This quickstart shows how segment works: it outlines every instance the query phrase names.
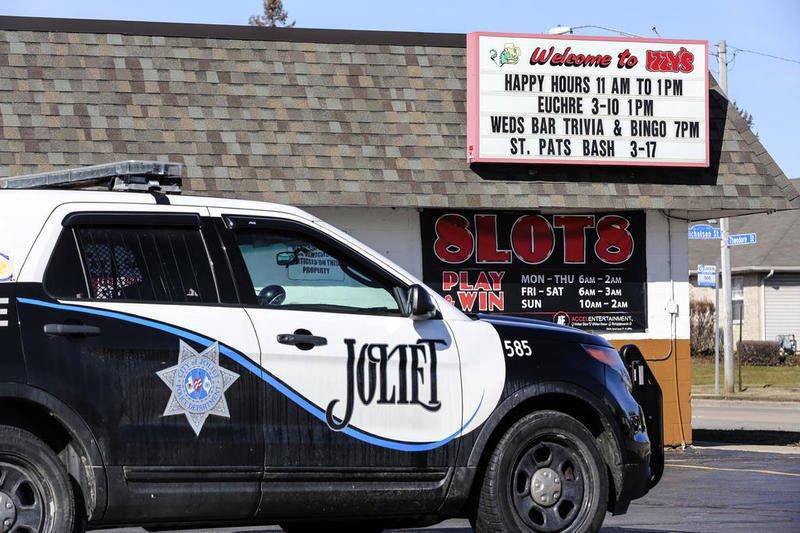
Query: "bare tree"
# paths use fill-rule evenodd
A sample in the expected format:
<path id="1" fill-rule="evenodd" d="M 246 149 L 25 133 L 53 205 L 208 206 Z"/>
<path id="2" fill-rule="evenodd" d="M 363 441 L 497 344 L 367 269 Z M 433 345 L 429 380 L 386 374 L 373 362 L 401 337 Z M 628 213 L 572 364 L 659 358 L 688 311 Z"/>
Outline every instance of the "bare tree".
<path id="1" fill-rule="evenodd" d="M 254 26 L 275 27 L 294 27 L 295 21 L 288 22 L 288 14 L 284 8 L 282 0 L 264 0 L 263 6 L 264 10 L 264 15 L 252 15 L 249 19 L 249 24 Z"/>

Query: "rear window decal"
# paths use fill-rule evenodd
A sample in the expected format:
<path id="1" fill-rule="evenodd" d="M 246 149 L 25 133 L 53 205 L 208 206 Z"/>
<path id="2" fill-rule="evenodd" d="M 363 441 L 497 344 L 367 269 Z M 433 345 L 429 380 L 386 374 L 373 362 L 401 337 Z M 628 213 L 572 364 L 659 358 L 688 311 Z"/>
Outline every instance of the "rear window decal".
<path id="1" fill-rule="evenodd" d="M 0 282 L 8 282 L 13 281 L 13 265 L 10 256 L 4 253 L 0 252 Z"/>

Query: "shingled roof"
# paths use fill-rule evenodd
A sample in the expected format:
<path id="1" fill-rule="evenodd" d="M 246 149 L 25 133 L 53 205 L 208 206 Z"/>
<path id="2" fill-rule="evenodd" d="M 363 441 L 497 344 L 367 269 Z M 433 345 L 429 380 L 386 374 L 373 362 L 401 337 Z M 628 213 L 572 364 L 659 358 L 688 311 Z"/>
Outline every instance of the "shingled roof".
<path id="1" fill-rule="evenodd" d="M 732 213 L 777 210 L 800 206 L 798 193 L 715 85 L 711 91 L 711 122 L 712 166 L 708 169 L 652 169 L 648 168 L 468 165 L 465 152 L 465 35 L 290 29 L 0 17 L 0 177 L 132 159 L 182 162 L 187 170 L 183 188 L 194 193 L 255 199 L 310 206 L 335 205 L 438 207 L 669 209 L 687 211 L 692 219 L 708 218 L 723 209 Z"/>

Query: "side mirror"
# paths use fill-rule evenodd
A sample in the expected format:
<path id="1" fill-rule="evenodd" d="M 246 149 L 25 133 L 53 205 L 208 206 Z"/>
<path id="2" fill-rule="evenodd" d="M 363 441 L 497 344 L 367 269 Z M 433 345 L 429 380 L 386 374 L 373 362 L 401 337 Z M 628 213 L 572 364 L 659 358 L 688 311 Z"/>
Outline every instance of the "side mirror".
<path id="1" fill-rule="evenodd" d="M 276 255 L 276 261 L 277 265 L 287 267 L 293 265 L 297 263 L 297 254 L 292 251 L 286 251 L 282 252 L 278 252 Z"/>
<path id="2" fill-rule="evenodd" d="M 410 317 L 414 320 L 428 320 L 437 316 L 438 310 L 430 294 L 422 287 L 418 285 L 412 285 L 409 290 L 409 303 Z"/>

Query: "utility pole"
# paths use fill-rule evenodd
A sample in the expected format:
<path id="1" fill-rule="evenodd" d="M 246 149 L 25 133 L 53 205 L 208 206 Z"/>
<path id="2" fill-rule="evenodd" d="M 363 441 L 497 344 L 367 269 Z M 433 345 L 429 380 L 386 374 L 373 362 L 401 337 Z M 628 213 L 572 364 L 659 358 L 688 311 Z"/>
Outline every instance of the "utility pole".
<path id="1" fill-rule="evenodd" d="M 719 279 L 720 275 L 720 266 L 718 260 L 715 265 L 715 307 L 714 330 L 714 354 L 715 358 L 714 381 L 714 395 L 720 395 L 720 363 L 719 354 L 720 334 L 720 283 Z"/>
<path id="2" fill-rule="evenodd" d="M 720 218 L 721 238 L 720 243 L 721 259 L 720 263 L 721 267 L 722 297 L 720 304 L 720 315 L 723 331 L 724 371 L 724 383 L 725 395 L 734 394 L 733 334 L 732 319 L 732 296 L 730 250 L 728 243 L 729 231 L 729 218 Z M 721 40 L 718 45 L 719 84 L 724 94 L 728 99 L 726 40 Z"/>

